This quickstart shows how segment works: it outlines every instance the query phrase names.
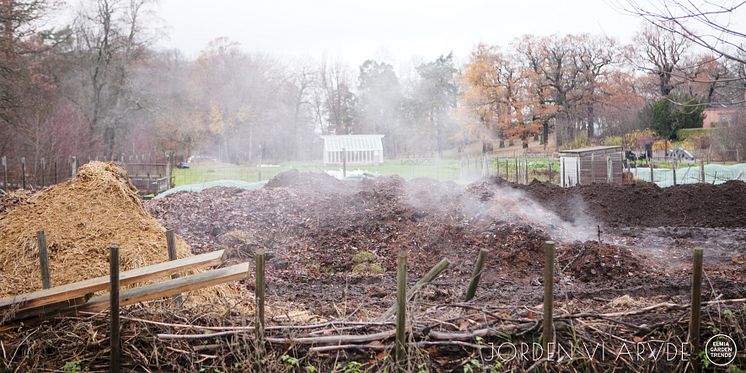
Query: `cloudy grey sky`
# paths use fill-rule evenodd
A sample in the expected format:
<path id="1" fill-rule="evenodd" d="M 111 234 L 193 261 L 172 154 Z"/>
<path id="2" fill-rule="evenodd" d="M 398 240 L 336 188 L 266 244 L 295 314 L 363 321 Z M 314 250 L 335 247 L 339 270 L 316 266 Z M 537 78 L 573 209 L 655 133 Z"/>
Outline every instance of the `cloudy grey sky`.
<path id="1" fill-rule="evenodd" d="M 478 42 L 505 45 L 517 36 L 530 33 L 539 35 L 589 32 L 615 37 L 625 43 L 642 23 L 639 19 L 621 14 L 610 5 L 610 0 L 450 0 L 379 0 L 375 1 L 335 0 L 275 0 L 253 1 L 229 0 L 160 0 L 157 12 L 166 25 L 167 37 L 160 41 L 160 46 L 180 48 L 190 57 L 194 57 L 214 38 L 224 36 L 240 43 L 244 50 L 267 52 L 279 57 L 304 58 L 317 58 L 324 54 L 356 65 L 368 58 L 379 58 L 391 62 L 435 58 L 440 54 L 452 51 L 462 60 Z"/>

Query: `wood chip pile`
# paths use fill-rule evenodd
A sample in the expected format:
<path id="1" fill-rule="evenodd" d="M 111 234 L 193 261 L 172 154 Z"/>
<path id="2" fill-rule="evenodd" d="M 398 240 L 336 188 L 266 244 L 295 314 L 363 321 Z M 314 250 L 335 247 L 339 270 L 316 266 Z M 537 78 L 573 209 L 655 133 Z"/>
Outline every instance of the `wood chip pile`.
<path id="1" fill-rule="evenodd" d="M 41 289 L 40 264 L 36 236 L 38 230 L 44 229 L 47 237 L 52 287 L 108 274 L 108 247 L 112 242 L 120 245 L 120 259 L 122 271 L 168 260 L 164 228 L 147 213 L 128 178 L 125 170 L 113 163 L 91 162 L 81 167 L 75 178 L 38 193 L 0 217 L 0 298 Z M 176 238 L 177 254 L 179 258 L 191 255 L 190 247 L 180 238 Z"/>

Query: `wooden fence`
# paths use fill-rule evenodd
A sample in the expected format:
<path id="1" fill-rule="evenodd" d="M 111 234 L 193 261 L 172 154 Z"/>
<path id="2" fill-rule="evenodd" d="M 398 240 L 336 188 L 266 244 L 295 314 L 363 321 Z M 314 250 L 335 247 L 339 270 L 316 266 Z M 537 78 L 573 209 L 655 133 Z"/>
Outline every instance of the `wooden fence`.
<path id="1" fill-rule="evenodd" d="M 79 167 L 88 162 L 100 159 L 97 157 L 82 157 L 56 158 L 52 159 L 40 158 L 36 161 L 31 161 L 32 158 L 22 157 L 14 158 L 2 155 L 0 159 L 0 189 L 7 191 L 21 189 L 38 190 L 68 180 L 75 176 Z M 139 183 L 138 188 L 144 190 L 156 190 L 161 191 L 170 188 L 171 164 L 167 158 L 148 155 L 140 156 L 122 156 L 117 162 L 124 164 L 134 183 Z"/>

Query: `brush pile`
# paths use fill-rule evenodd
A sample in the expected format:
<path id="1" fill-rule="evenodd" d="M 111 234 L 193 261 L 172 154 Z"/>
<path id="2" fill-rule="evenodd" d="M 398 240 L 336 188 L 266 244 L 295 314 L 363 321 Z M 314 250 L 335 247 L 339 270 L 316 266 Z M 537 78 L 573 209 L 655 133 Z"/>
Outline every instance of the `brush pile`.
<path id="1" fill-rule="evenodd" d="M 81 167 L 76 177 L 30 197 L 0 217 L 0 298 L 41 289 L 39 258 L 36 236 L 38 230 L 44 229 L 47 238 L 52 287 L 108 274 L 108 246 L 113 243 L 120 245 L 121 265 L 123 271 L 168 260 L 164 228 L 147 213 L 128 178 L 125 170 L 113 163 L 91 162 Z M 181 258 L 191 255 L 188 245 L 177 237 L 177 256 Z"/>

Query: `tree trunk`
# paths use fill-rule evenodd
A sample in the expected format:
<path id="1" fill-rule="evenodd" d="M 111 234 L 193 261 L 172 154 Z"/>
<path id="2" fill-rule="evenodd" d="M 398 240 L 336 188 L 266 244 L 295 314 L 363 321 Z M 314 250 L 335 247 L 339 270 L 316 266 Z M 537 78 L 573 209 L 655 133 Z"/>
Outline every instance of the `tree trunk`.
<path id="1" fill-rule="evenodd" d="M 113 160 L 113 155 L 115 143 L 115 130 L 113 126 L 107 125 L 104 131 L 104 160 Z"/>
<path id="2" fill-rule="evenodd" d="M 549 128 L 549 124 L 547 120 L 544 120 L 542 124 L 542 133 L 541 144 L 545 145 L 544 146 L 544 149 L 546 149 L 548 142 Z"/>

